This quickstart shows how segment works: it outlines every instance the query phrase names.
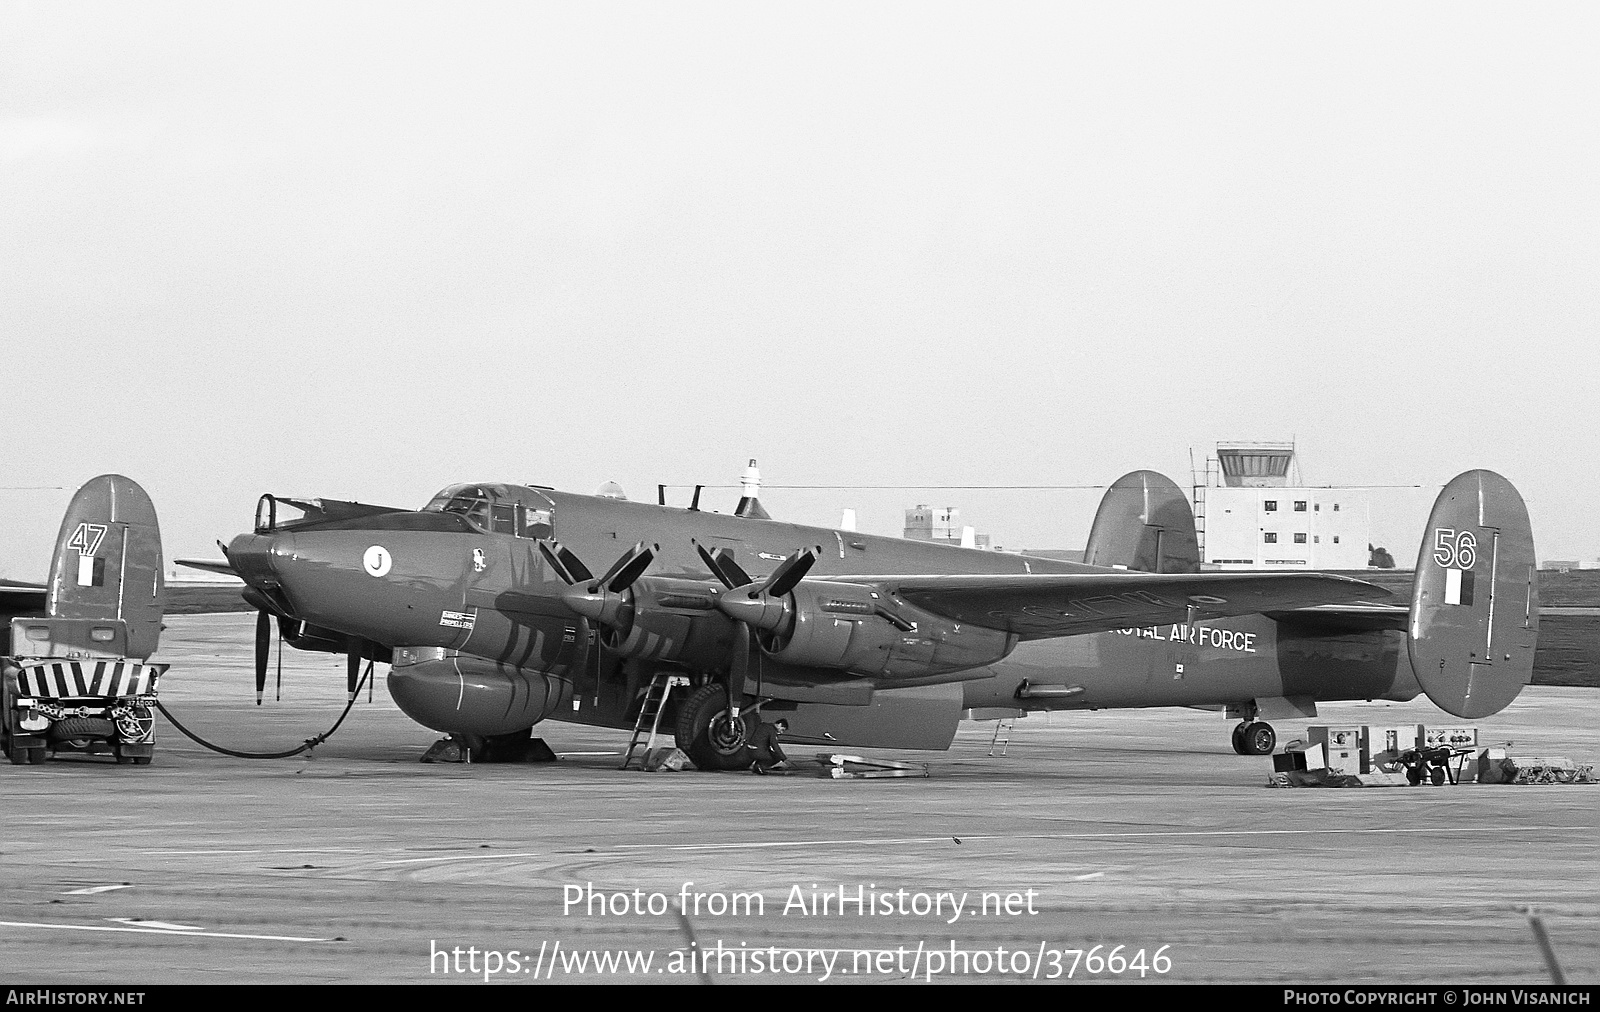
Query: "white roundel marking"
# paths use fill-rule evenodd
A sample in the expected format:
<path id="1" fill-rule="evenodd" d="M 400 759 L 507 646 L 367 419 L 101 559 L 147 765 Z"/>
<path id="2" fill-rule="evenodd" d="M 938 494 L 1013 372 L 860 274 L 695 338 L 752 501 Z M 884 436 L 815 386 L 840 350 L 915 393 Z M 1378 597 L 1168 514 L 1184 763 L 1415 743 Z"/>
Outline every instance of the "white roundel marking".
<path id="1" fill-rule="evenodd" d="M 389 552 L 383 547 L 375 545 L 367 549 L 363 559 L 364 567 L 369 574 L 375 577 L 381 577 L 387 574 L 392 566 L 392 559 Z"/>

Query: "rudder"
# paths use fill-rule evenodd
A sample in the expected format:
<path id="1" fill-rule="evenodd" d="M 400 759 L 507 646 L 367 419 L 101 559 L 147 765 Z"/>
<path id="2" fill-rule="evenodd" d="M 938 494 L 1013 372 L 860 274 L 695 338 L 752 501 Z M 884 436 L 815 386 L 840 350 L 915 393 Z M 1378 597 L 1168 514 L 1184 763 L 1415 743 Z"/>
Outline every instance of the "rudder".
<path id="1" fill-rule="evenodd" d="M 1513 485 L 1494 471 L 1474 470 L 1459 475 L 1443 488 L 1432 509 L 1417 562 L 1407 644 L 1413 669 L 1425 693 L 1440 708 L 1460 718 L 1476 719 L 1492 715 L 1511 703 L 1531 678 L 1537 639 L 1539 609 L 1536 560 L 1529 517 L 1523 499 Z"/>

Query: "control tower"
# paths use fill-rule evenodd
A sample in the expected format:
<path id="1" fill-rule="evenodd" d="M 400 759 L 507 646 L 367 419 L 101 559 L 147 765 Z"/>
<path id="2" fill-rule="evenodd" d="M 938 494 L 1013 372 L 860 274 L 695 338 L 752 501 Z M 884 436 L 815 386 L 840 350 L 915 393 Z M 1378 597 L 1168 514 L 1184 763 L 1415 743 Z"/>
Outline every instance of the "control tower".
<path id="1" fill-rule="evenodd" d="M 1261 569 L 1326 570 L 1361 570 L 1369 566 L 1369 503 L 1364 489 L 1306 486 L 1301 476 L 1294 442 L 1218 442 L 1215 457 L 1208 459 L 1203 479 L 1197 472 L 1194 488 L 1195 513 L 1203 568 L 1212 570 Z"/>
<path id="2" fill-rule="evenodd" d="M 1289 487 L 1291 468 L 1295 460 L 1295 447 L 1293 442 L 1218 442 L 1216 458 L 1224 486 L 1232 488 Z M 1298 468 L 1295 468 L 1294 484 L 1299 484 Z"/>

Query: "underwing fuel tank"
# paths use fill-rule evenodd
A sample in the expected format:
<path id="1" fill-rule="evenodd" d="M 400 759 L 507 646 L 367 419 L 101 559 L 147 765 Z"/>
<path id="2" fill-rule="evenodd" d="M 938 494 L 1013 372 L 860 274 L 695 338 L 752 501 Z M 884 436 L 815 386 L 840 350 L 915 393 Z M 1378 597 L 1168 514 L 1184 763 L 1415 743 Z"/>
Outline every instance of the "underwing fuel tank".
<path id="1" fill-rule="evenodd" d="M 387 687 L 400 709 L 418 723 L 445 733 L 490 736 L 522 731 L 572 704 L 573 684 L 566 671 L 551 672 L 522 668 L 438 647 L 396 648 Z"/>
<path id="2" fill-rule="evenodd" d="M 1460 718 L 1477 719 L 1497 713 L 1510 703 L 1531 678 L 1538 631 L 1539 605 L 1535 552 L 1528 513 L 1520 494 L 1508 481 L 1493 471 L 1473 470 L 1456 477 L 1442 489 L 1430 516 L 1416 568 L 1408 643 L 1413 670 L 1426 695 L 1442 709 Z"/>

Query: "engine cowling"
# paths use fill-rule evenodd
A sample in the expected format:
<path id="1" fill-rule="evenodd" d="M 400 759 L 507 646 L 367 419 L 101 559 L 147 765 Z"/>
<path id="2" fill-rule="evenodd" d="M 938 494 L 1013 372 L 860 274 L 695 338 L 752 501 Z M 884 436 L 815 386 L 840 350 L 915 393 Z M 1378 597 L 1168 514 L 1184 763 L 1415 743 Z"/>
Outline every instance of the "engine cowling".
<path id="1" fill-rule="evenodd" d="M 831 668 L 868 676 L 911 677 L 960 671 L 996 662 L 1011 652 L 1018 640 L 1004 631 L 961 623 L 886 598 L 869 586 L 825 581 L 803 581 L 795 587 L 785 604 L 791 613 L 779 629 L 758 637 L 764 652 L 776 660 L 796 666 Z"/>
<path id="2" fill-rule="evenodd" d="M 725 664 L 734 643 L 735 629 L 733 621 L 718 610 L 716 600 L 720 589 L 702 581 L 647 576 L 634 582 L 613 623 L 601 628 L 605 647 L 625 656 L 679 663 L 698 670 L 712 670 Z"/>

